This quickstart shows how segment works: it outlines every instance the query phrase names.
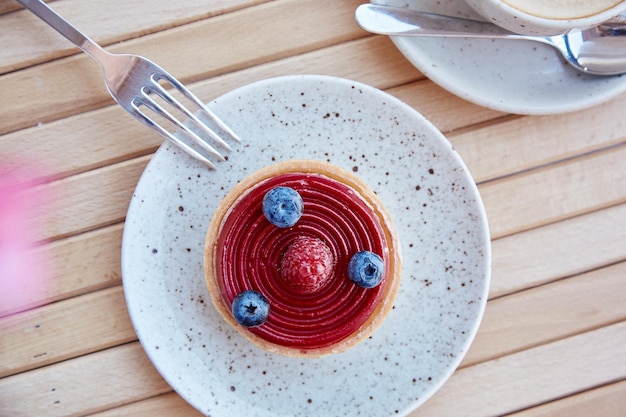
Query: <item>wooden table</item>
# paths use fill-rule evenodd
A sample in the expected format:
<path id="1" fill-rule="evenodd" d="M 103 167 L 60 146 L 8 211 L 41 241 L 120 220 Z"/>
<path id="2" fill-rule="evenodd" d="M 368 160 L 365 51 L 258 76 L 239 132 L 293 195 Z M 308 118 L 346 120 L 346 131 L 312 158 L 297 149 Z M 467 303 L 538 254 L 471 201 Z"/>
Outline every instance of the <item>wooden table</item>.
<path id="1" fill-rule="evenodd" d="M 446 134 L 472 171 L 485 203 L 492 235 L 493 255 L 492 287 L 484 319 L 469 354 L 445 386 L 410 416 L 624 416 L 626 404 L 626 94 L 585 111 L 551 116 L 523 116 L 506 114 L 473 105 L 441 89 L 409 64 L 386 37 L 368 35 L 355 25 L 352 13 L 361 0 L 191 0 L 187 1 L 56 0 L 52 7 L 112 51 L 134 52 L 149 57 L 180 78 L 205 101 L 253 81 L 279 75 L 309 73 L 333 75 L 360 81 L 384 90 L 413 106 Z M 16 169 L 25 160 L 48 180 L 35 188 L 44 195 L 33 216 L 41 223 L 36 237 L 41 245 L 27 253 L 33 265 L 51 261 L 51 280 L 33 290 L 25 300 L 3 300 L 0 309 L 0 416 L 200 416 L 160 376 L 140 346 L 125 306 L 120 269 L 120 248 L 126 210 L 137 181 L 162 139 L 126 115 L 108 96 L 97 65 L 12 0 L 0 0 L 0 167 Z"/>

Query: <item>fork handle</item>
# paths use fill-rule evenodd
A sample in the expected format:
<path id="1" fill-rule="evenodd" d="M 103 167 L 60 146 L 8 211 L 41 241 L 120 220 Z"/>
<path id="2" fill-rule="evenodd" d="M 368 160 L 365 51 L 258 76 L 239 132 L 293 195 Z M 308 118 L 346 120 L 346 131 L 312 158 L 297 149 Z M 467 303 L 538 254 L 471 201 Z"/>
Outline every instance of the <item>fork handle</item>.
<path id="1" fill-rule="evenodd" d="M 40 0 L 18 0 L 16 1 L 33 13 L 86 53 L 93 58 L 100 61 L 104 54 L 108 54 L 106 51 L 88 37 L 82 33 L 62 17 L 53 10 L 44 2 Z"/>

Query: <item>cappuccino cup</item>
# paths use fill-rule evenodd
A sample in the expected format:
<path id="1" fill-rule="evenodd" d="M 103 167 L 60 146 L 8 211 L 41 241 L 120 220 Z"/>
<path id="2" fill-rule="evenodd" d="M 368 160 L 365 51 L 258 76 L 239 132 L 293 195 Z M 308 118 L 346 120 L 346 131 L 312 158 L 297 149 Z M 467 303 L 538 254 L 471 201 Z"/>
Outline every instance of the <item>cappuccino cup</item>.
<path id="1" fill-rule="evenodd" d="M 584 29 L 599 25 L 603 22 L 626 11 L 626 0 L 465 0 L 473 9 L 489 21 L 503 28 L 515 33 L 530 35 L 555 35 L 562 34 L 573 28 Z"/>

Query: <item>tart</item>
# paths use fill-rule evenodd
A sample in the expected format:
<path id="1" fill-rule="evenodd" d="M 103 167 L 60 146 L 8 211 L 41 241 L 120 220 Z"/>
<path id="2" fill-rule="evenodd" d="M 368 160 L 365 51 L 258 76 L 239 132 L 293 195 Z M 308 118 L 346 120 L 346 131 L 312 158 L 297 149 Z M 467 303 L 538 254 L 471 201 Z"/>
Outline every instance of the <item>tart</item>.
<path id="1" fill-rule="evenodd" d="M 345 351 L 370 336 L 390 312 L 399 287 L 401 266 L 400 243 L 390 217 L 379 199 L 359 177 L 328 163 L 308 160 L 295 160 L 277 163 L 259 170 L 237 184 L 220 203 L 208 228 L 204 256 L 204 274 L 213 304 L 226 321 L 253 343 L 270 352 L 295 357 L 316 357 Z M 264 212 L 264 197 L 272 190 L 282 187 L 296 191 L 304 203 L 301 216 L 295 224 L 279 227 L 272 223 Z M 243 292 L 256 294 L 269 303 L 267 319 L 260 325 L 244 326 L 235 317 L 232 304 Z M 357 252 L 371 254 L 382 261 L 380 282 L 366 287 L 356 283 L 348 272 L 349 265 Z M 315 258 L 314 278 L 291 279 L 290 271 L 298 270 L 298 257 Z M 315 254 L 300 251 L 303 246 Z"/>

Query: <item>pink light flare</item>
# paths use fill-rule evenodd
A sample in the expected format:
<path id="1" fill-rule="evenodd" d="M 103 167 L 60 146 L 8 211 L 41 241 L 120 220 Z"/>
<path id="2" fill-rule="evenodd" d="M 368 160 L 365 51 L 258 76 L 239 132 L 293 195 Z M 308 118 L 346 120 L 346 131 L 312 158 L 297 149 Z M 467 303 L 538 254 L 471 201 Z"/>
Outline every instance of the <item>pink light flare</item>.
<path id="1" fill-rule="evenodd" d="M 33 170 L 25 165 L 9 170 L 0 168 L 0 317 L 9 314 L 29 308 L 45 297 L 47 286 L 51 285 L 47 277 L 51 270 L 43 251 L 36 249 L 37 228 L 35 212 L 39 204 L 43 204 L 44 194 L 42 180 L 37 178 Z"/>

